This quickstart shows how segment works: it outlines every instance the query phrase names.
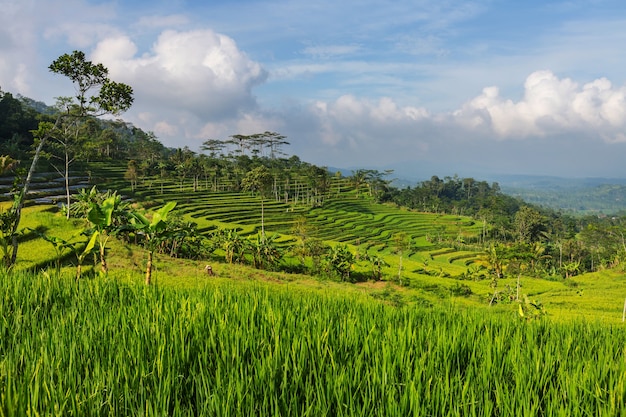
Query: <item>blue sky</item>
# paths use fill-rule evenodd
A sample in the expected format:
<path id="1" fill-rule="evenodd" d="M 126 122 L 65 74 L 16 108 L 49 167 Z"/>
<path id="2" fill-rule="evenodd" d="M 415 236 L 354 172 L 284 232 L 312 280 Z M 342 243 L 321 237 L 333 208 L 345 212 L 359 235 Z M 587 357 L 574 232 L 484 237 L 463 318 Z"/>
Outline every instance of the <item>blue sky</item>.
<path id="1" fill-rule="evenodd" d="M 427 178 L 432 175 L 491 176 L 499 174 L 531 174 L 570 177 L 625 177 L 626 127 L 626 4 L 623 0 L 503 1 L 416 0 L 412 1 L 346 0 L 291 1 L 279 0 L 189 1 L 0 0 L 0 88 L 52 104 L 55 97 L 73 94 L 69 81 L 46 70 L 57 56 L 78 49 L 109 68 L 112 79 L 133 85 L 136 102 L 122 118 L 156 135 L 168 147 L 188 146 L 197 151 L 204 140 L 272 130 L 286 135 L 292 144 L 285 150 L 315 164 L 346 168 L 395 168 L 397 176 Z"/>

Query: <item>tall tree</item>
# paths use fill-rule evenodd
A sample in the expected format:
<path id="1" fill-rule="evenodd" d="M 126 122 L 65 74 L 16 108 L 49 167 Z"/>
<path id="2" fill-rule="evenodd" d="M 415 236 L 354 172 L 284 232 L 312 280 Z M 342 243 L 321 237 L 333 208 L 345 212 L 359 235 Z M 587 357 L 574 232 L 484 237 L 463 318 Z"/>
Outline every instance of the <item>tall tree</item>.
<path id="1" fill-rule="evenodd" d="M 536 210 L 527 206 L 522 206 L 515 215 L 514 222 L 519 242 L 526 243 L 533 243 L 540 240 L 546 236 L 547 228 L 545 218 Z"/>
<path id="2" fill-rule="evenodd" d="M 211 158 L 215 158 L 222 153 L 223 149 L 227 146 L 227 143 L 221 140 L 217 139 L 208 139 L 201 145 L 200 149 L 204 151 L 208 151 Z"/>
<path id="3" fill-rule="evenodd" d="M 12 230 L 12 244 L 13 250 L 10 264 L 14 264 L 17 258 L 18 248 L 17 231 L 21 218 L 21 213 L 26 195 L 43 148 L 46 142 L 57 131 L 64 119 L 73 117 L 78 118 L 89 116 L 97 117 L 108 114 L 116 115 L 125 111 L 131 107 L 133 100 L 133 91 L 130 86 L 110 80 L 108 76 L 108 69 L 101 64 L 95 64 L 87 60 L 83 51 L 75 51 L 71 54 L 65 54 L 54 60 L 48 69 L 54 73 L 68 77 L 74 85 L 76 93 L 73 104 L 67 112 L 57 113 L 55 124 L 43 122 L 38 129 L 39 141 L 27 176 L 20 192 L 16 197 L 12 209 L 15 219 Z"/>
<path id="4" fill-rule="evenodd" d="M 282 154 L 281 147 L 284 145 L 289 145 L 289 142 L 285 140 L 287 137 L 276 132 L 271 132 L 267 131 L 261 134 L 270 150 L 269 158 L 273 159 Z"/>
<path id="5" fill-rule="evenodd" d="M 360 191 L 363 185 L 365 185 L 368 179 L 368 175 L 369 171 L 364 169 L 359 169 L 352 172 L 352 176 L 350 177 L 350 181 L 354 187 L 356 194 L 356 198 L 358 198 L 360 194 Z"/>
<path id="6" fill-rule="evenodd" d="M 269 170 L 265 166 L 261 165 L 248 172 L 242 181 L 242 189 L 245 191 L 249 191 L 258 193 L 261 199 L 261 237 L 265 239 L 264 222 L 264 201 L 271 189 L 273 178 Z"/>
<path id="7" fill-rule="evenodd" d="M 68 220 L 70 216 L 69 207 L 71 203 L 70 186 L 70 167 L 74 163 L 84 147 L 82 142 L 86 141 L 86 136 L 82 134 L 86 125 L 82 120 L 76 117 L 69 117 L 62 120 L 57 129 L 50 133 L 50 140 L 47 141 L 46 151 L 41 153 L 51 162 L 52 166 L 64 180 L 66 203 L 66 214 Z M 71 113 L 72 98 L 68 97 L 60 97 L 57 101 L 56 107 L 60 113 Z M 36 140 L 40 140 L 39 136 L 46 133 L 38 131 L 35 132 Z"/>

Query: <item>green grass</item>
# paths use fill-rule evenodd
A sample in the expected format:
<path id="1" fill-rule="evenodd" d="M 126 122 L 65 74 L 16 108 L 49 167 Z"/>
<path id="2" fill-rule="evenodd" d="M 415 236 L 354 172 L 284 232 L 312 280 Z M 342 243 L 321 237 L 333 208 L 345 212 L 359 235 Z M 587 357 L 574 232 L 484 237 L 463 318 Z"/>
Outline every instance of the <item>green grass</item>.
<path id="1" fill-rule="evenodd" d="M 394 308 L 360 295 L 239 281 L 205 281 L 200 288 L 186 290 L 160 286 L 146 287 L 132 280 L 95 279 L 91 280 L 51 279 L 42 274 L 0 275 L 0 415 L 147 415 L 194 416 L 273 415 L 289 416 L 506 415 L 623 415 L 624 407 L 626 364 L 623 358 L 626 328 L 580 321 L 558 324 L 545 321 L 521 322 L 507 313 L 487 315 L 477 309 L 425 308 Z"/>
<path id="2" fill-rule="evenodd" d="M 382 254 L 390 265 L 383 270 L 385 281 L 350 284 L 282 272 L 271 272 L 222 263 L 218 257 L 194 261 L 155 256 L 154 287 L 142 286 L 146 251 L 112 239 L 108 250 L 109 276 L 74 280 L 74 259 L 68 255 L 59 277 L 54 271 L 54 248 L 31 232 L 23 236 L 17 265 L 12 274 L 0 273 L 0 416 L 27 415 L 198 415 L 217 416 L 250 415 L 310 416 L 447 415 L 471 416 L 504 415 L 625 415 L 626 329 L 621 319 L 626 291 L 626 279 L 623 271 L 605 271 L 557 281 L 522 277 L 521 293 L 543 303 L 547 316 L 527 323 L 518 317 L 516 301 L 486 307 L 493 292 L 489 279 L 475 280 L 460 279 L 480 253 L 437 244 L 441 235 L 463 238 L 477 232 L 476 225 L 464 217 L 409 212 L 349 196 L 314 209 L 268 205 L 266 223 L 284 235 L 280 243 L 286 246 L 295 238 L 288 233 L 304 215 L 313 235 L 331 242 L 344 241 L 353 248 Z M 195 193 L 174 188 L 160 196 L 157 185 L 143 196 L 155 206 L 176 198 L 182 213 L 203 228 L 238 228 L 244 236 L 258 232 L 260 200 L 239 193 Z M 80 233 L 82 222 L 66 220 L 51 206 L 26 207 L 22 225 L 68 239 Z M 394 237 L 401 233 L 413 238 L 413 248 L 403 252 L 401 282 L 397 278 L 401 253 L 394 251 Z M 498 281 L 498 291 L 516 287 L 514 276 Z M 204 264 L 211 263 L 217 276 L 209 279 L 204 272 Z M 354 272 L 367 275 L 370 267 L 359 261 Z M 86 268 L 85 277 L 98 275 Z"/>
<path id="3" fill-rule="evenodd" d="M 181 288 L 196 288 L 205 281 L 204 266 L 210 262 L 220 278 L 230 280 L 261 281 L 287 283 L 293 288 L 314 288 L 342 293 L 361 292 L 372 298 L 383 299 L 394 305 L 418 306 L 423 305 L 453 304 L 457 306 L 485 309 L 493 292 L 489 279 L 474 281 L 461 278 L 468 268 L 466 262 L 479 254 L 447 248 L 421 251 L 403 256 L 401 280 L 397 280 L 400 256 L 392 252 L 388 245 L 380 242 L 369 251 L 378 250 L 390 265 L 383 269 L 383 283 L 366 282 L 356 285 L 338 283 L 304 275 L 256 270 L 246 266 L 225 264 L 219 256 L 197 261 L 170 258 L 156 254 L 154 279 L 162 285 Z M 584 319 L 616 324 L 621 323 L 626 287 L 626 280 L 623 273 L 616 270 L 583 275 L 569 280 L 550 280 L 522 277 L 520 292 L 541 303 L 552 321 L 567 321 L 573 319 Z M 49 206 L 32 206 L 25 208 L 23 226 L 31 228 L 38 227 L 50 235 L 77 240 L 83 225 L 80 221 L 68 221 L 56 210 Z M 131 276 L 139 280 L 145 271 L 146 253 L 143 249 L 112 239 L 109 245 L 108 256 L 111 277 L 116 280 Z M 22 238 L 16 271 L 45 271 L 54 277 L 56 254 L 51 244 L 42 240 L 32 231 Z M 68 276 L 75 274 L 76 257 L 65 251 L 64 265 L 61 271 Z M 371 268 L 367 262 L 361 261 L 355 265 L 354 274 L 360 274 L 361 279 L 371 277 Z M 516 286 L 515 276 L 499 280 L 498 290 L 505 291 L 508 287 L 513 294 Z M 97 270 L 89 259 L 84 262 L 84 273 L 88 276 Z M 514 312 L 517 307 L 515 301 L 496 308 Z M 285 234 L 279 243 L 287 248 L 293 237 Z M 461 284 L 472 290 L 459 295 L 455 292 Z M 387 288 L 391 288 L 394 294 L 388 298 L 380 295 Z M 298 262 L 294 259 L 287 258 L 285 264 Z M 419 219 L 422 215 L 418 213 L 410 213 Z"/>

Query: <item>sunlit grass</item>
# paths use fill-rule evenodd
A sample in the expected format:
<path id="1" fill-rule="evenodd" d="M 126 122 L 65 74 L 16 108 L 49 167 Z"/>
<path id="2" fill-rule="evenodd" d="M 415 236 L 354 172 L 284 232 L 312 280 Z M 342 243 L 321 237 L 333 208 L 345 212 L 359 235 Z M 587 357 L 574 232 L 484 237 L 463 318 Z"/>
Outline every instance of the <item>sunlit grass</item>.
<path id="1" fill-rule="evenodd" d="M 402 259 L 401 279 L 399 279 L 400 254 L 387 247 L 381 251 L 389 265 L 383 269 L 383 278 L 386 283 L 357 286 L 329 281 L 314 277 L 283 272 L 260 271 L 243 265 L 231 265 L 223 263 L 218 254 L 208 259 L 196 260 L 172 259 L 164 255 L 156 254 L 154 278 L 157 285 L 185 288 L 199 288 L 208 278 L 204 270 L 205 264 L 212 264 L 217 274 L 216 280 L 259 281 L 282 284 L 289 283 L 290 287 L 319 288 L 337 287 L 333 291 L 349 293 L 353 291 L 369 293 L 370 297 L 385 300 L 394 305 L 427 305 L 450 304 L 466 307 L 486 308 L 493 291 L 488 278 L 478 281 L 457 279 L 467 268 L 465 259 L 453 260 L 466 253 L 446 248 L 405 254 Z M 619 272 L 604 271 L 567 280 L 550 280 L 522 277 L 520 293 L 542 303 L 551 321 L 564 321 L 575 319 L 597 320 L 608 323 L 621 323 L 626 287 L 626 275 Z M 53 206 L 33 206 L 25 208 L 22 226 L 27 230 L 38 228 L 48 235 L 77 240 L 84 225 L 80 220 L 68 220 Z M 141 282 L 145 271 L 146 253 L 142 248 L 112 239 L 107 250 L 111 278 Z M 41 239 L 33 232 L 29 232 L 21 244 L 16 270 L 46 271 L 54 276 L 56 253 L 51 244 Z M 75 274 L 76 259 L 70 251 L 66 251 L 62 273 L 68 276 Z M 371 277 L 371 267 L 365 262 L 358 262 L 353 270 L 363 278 Z M 498 290 L 515 289 L 517 282 L 514 276 L 499 280 Z M 94 267 L 91 258 L 84 261 L 84 272 L 88 277 L 98 273 L 99 267 Z M 454 295 L 454 289 L 461 285 L 470 289 L 472 293 L 461 296 Z M 393 295 L 381 295 L 381 288 L 384 284 L 393 289 Z M 515 314 L 517 306 L 514 302 L 500 307 Z M 290 258 L 288 252 L 284 262 L 297 264 L 298 260 Z M 351 247 L 354 252 L 362 251 L 366 244 Z M 361 200 L 350 204 L 365 205 Z"/>
<path id="2" fill-rule="evenodd" d="M 195 415 L 218 416 L 247 415 L 315 416 L 480 415 L 620 415 L 624 413 L 626 328 L 578 321 L 561 324 L 545 321 L 523 322 L 497 308 L 492 315 L 478 309 L 393 307 L 371 299 L 365 294 L 293 287 L 291 283 L 275 284 L 268 282 L 218 279 L 202 281 L 195 289 L 178 289 L 166 286 L 145 287 L 132 279 L 95 278 L 78 281 L 42 274 L 0 274 L 0 415 Z"/>

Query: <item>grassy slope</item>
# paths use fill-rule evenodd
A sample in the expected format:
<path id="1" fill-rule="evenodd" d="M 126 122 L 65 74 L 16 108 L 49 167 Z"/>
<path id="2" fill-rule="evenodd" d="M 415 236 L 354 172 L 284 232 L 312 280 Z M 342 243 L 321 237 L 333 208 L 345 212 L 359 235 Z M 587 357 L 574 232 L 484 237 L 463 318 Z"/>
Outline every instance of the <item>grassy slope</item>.
<path id="1" fill-rule="evenodd" d="M 226 282 L 205 281 L 197 290 L 169 289 L 124 284 L 112 279 L 85 280 L 77 284 L 71 279 L 53 279 L 34 274 L 0 274 L 0 416 L 44 415 L 293 416 L 514 416 L 559 416 L 624 415 L 624 387 L 626 364 L 622 358 L 626 332 L 622 326 L 609 327 L 577 322 L 558 326 L 545 322 L 526 323 L 480 312 L 433 308 L 395 309 L 372 302 L 365 297 L 347 293 L 315 294 L 291 286 L 233 280 Z"/>
<path id="2" fill-rule="evenodd" d="M 385 270 L 386 281 L 351 284 L 322 280 L 303 275 L 263 271 L 240 265 L 230 265 L 216 260 L 194 261 L 157 256 L 156 270 L 154 278 L 157 285 L 190 288 L 199 288 L 205 285 L 208 278 L 204 274 L 204 265 L 210 262 L 218 276 L 211 279 L 219 283 L 261 281 L 295 290 L 335 293 L 340 292 L 361 294 L 394 305 L 411 305 L 420 306 L 436 304 L 452 305 L 460 308 L 473 307 L 486 308 L 487 301 L 492 291 L 487 280 L 476 281 L 460 280 L 449 277 L 427 275 L 411 272 L 416 267 L 424 263 L 418 259 L 426 255 L 419 253 L 403 261 L 405 272 L 402 276 L 410 279 L 410 284 L 401 286 L 390 280 L 397 270 L 397 262 Z M 626 291 L 626 278 L 624 274 L 613 271 L 605 271 L 579 276 L 566 283 L 530 278 L 522 278 L 522 292 L 543 303 L 550 317 L 558 321 L 583 318 L 588 320 L 615 323 L 621 322 L 624 295 Z M 109 265 L 112 277 L 119 280 L 141 282 L 146 255 L 141 249 L 113 241 L 110 247 Z M 63 236 L 68 239 L 80 231 L 80 226 L 66 221 L 61 215 L 43 207 L 33 207 L 26 210 L 25 225 L 47 224 L 51 235 Z M 56 255 L 51 245 L 40 239 L 32 239 L 22 243 L 18 268 L 46 268 L 46 262 L 52 261 Z M 446 255 L 438 255 L 429 264 L 430 268 L 442 267 L 451 272 L 453 266 L 446 259 Z M 456 285 L 467 285 L 473 293 L 468 296 L 452 296 L 450 289 Z M 491 307 L 489 311 L 515 316 L 515 304 Z M 63 268 L 64 273 L 73 275 L 75 259 L 68 255 L 68 265 Z M 515 286 L 515 279 L 500 280 L 499 287 Z M 391 261 L 395 255 L 389 255 L 387 259 Z"/>
<path id="3" fill-rule="evenodd" d="M 460 252 L 450 248 L 435 248 L 431 243 L 439 234 L 462 237 L 478 232 L 478 227 L 468 218 L 411 212 L 375 203 L 347 194 L 329 202 L 320 208 L 309 209 L 276 202 L 267 203 L 265 212 L 267 229 L 281 234 L 281 241 L 286 244 L 297 239 L 289 234 L 296 222 L 305 219 L 309 235 L 326 240 L 328 244 L 347 243 L 354 249 L 382 255 L 390 265 L 383 270 L 385 281 L 348 284 L 327 281 L 302 275 L 261 271 L 239 265 L 228 265 L 217 259 L 189 261 L 157 256 L 155 276 L 157 284 L 181 287 L 195 287 L 205 282 L 204 265 L 210 262 L 218 274 L 217 280 L 262 280 L 292 287 L 334 292 L 341 291 L 364 293 L 373 298 L 397 305 L 416 305 L 449 304 L 461 307 L 485 307 L 493 291 L 488 280 L 473 281 L 457 279 L 467 268 L 467 264 L 479 255 L 474 252 Z M 578 318 L 621 323 L 623 299 L 626 294 L 626 277 L 619 271 L 603 271 L 574 278 L 568 282 L 522 278 L 522 293 L 543 303 L 548 314 L 557 321 Z M 170 185 L 162 196 L 158 185 L 143 185 L 135 197 L 156 206 L 170 200 L 178 201 L 178 211 L 205 231 L 216 228 L 239 228 L 243 234 L 256 234 L 260 227 L 260 201 L 248 195 L 233 193 L 192 192 L 189 188 L 181 190 L 175 185 Z M 48 229 L 46 233 L 69 240 L 80 233 L 82 226 L 78 221 L 68 222 L 50 206 L 27 207 L 23 226 L 33 228 L 43 224 Z M 141 281 L 145 259 L 144 251 L 112 241 L 109 261 L 112 277 Z M 46 268 L 56 256 L 52 246 L 31 233 L 20 248 L 18 268 Z M 401 256 L 394 248 L 394 236 L 403 233 L 411 237 L 420 250 L 402 254 L 402 286 L 396 283 Z M 109 171 L 99 173 L 108 177 L 106 186 L 122 188 L 119 168 L 100 167 Z M 516 314 L 515 304 L 490 308 L 508 314 Z M 74 257 L 67 252 L 65 273 L 73 273 Z M 471 295 L 454 296 L 452 292 L 460 286 L 471 289 Z M 502 279 L 498 288 L 515 287 L 515 279 Z M 358 263 L 355 272 L 368 273 L 367 264 Z"/>

